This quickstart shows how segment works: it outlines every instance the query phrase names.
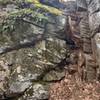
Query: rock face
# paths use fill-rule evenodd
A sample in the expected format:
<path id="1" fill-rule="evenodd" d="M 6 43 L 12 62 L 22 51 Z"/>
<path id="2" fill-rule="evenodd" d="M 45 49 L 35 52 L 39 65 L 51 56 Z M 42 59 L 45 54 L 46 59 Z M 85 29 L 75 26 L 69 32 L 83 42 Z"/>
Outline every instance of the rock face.
<path id="1" fill-rule="evenodd" d="M 93 31 L 97 31 L 98 33 L 100 22 L 99 18 L 100 20 L 100 12 L 96 12 L 96 13 L 89 15 L 89 21 L 90 29 Z"/>
<path id="2" fill-rule="evenodd" d="M 87 7 L 86 0 L 76 0 L 77 2 L 77 4 L 78 10 L 82 11 L 86 11 L 87 9 Z"/>
<path id="3" fill-rule="evenodd" d="M 69 0 L 65 2 L 64 3 L 66 7 L 66 9 L 65 7 L 66 12 L 75 12 L 77 8 L 76 0 Z"/>
<path id="4" fill-rule="evenodd" d="M 90 36 L 90 31 L 88 17 L 88 13 L 86 12 L 81 12 L 82 21 L 81 19 L 80 24 L 80 34 L 82 38 L 89 38 Z"/>
<path id="5" fill-rule="evenodd" d="M 92 14 L 99 11 L 97 10 L 100 10 L 100 4 L 99 6 L 100 2 L 99 0 L 89 0 L 91 1 L 88 5 L 88 10 L 90 14 Z"/>
<path id="6" fill-rule="evenodd" d="M 97 62 L 99 66 L 97 70 L 97 78 L 99 78 L 100 80 L 100 33 L 97 33 L 94 38 L 94 42 L 92 43 L 95 43 L 95 50 L 94 50 L 96 57 Z"/>
<path id="7" fill-rule="evenodd" d="M 59 80 L 64 77 L 65 73 L 63 70 L 57 70 L 55 69 L 59 69 L 59 65 L 64 59 L 66 62 L 66 58 L 69 51 L 67 49 L 66 42 L 63 37 L 64 37 L 63 33 L 56 33 L 64 28 L 66 18 L 63 16 L 57 16 L 59 17 L 54 16 L 50 16 L 49 21 L 55 24 L 48 24 L 45 28 L 47 29 L 42 28 L 26 22 L 27 21 L 16 20 L 14 24 L 14 31 L 9 33 L 5 31 L 5 32 L 0 33 L 0 55 L 1 53 L 0 60 L 0 69 L 1 67 L 0 74 L 0 87 L 2 90 L 1 94 L 6 94 L 0 98 L 10 99 L 16 98 L 21 96 L 22 95 L 24 96 L 19 99 L 22 100 L 38 100 L 47 99 L 48 97 L 48 92 L 49 86 L 51 82 Z M 16 9 L 16 6 L 8 4 L 5 8 L 5 12 L 7 13 L 12 11 L 12 10 Z M 0 24 L 2 25 L 2 21 Z M 5 85 L 5 87 L 2 86 Z"/>
<path id="8" fill-rule="evenodd" d="M 22 83 L 18 82 L 20 83 L 17 82 L 13 84 L 12 84 L 9 89 L 12 93 L 21 93 L 25 91 L 31 84 L 30 82 L 26 82 Z"/>
<path id="9" fill-rule="evenodd" d="M 80 25 L 80 35 L 83 41 L 83 51 L 86 53 L 91 53 L 92 52 L 91 45 L 91 39 L 90 38 L 91 34 L 89 24 L 88 13 L 86 12 L 81 12 L 82 21 L 81 19 L 80 23 L 79 27 Z"/>
<path id="10" fill-rule="evenodd" d="M 100 29 L 99 31 L 100 21 L 99 22 L 100 14 L 100 1 L 98 0 L 90 0 L 90 3 L 88 4 L 89 18 L 89 23 L 91 31 L 92 35 L 91 33 L 92 41 L 92 48 L 94 56 L 96 60 L 98 66 L 99 65 L 100 67 L 99 63 L 99 58 L 100 60 L 99 55 L 99 50 L 98 52 L 99 48 L 99 43 L 100 45 L 99 40 L 99 35 Z M 97 79 L 99 79 L 100 75 L 100 68 L 99 66 L 97 69 Z"/>
<path id="11" fill-rule="evenodd" d="M 62 64 L 66 64 L 67 57 L 71 54 L 70 53 L 69 49 L 66 44 L 66 35 L 61 31 L 64 29 L 67 17 L 63 16 L 64 15 L 58 16 L 52 15 L 48 16 L 49 19 L 47 24 L 44 21 L 42 25 L 35 25 L 33 21 L 37 21 L 36 19 L 34 20 L 33 19 L 29 20 L 28 18 L 24 18 L 23 20 L 19 19 L 17 19 L 13 22 L 9 22 L 9 19 L 8 21 L 9 25 L 4 27 L 2 31 L 2 29 L 1 25 L 6 24 L 8 23 L 4 21 L 8 15 L 8 11 L 10 14 L 12 11 L 16 11 L 19 10 L 15 4 L 6 4 L 2 6 L 4 7 L 0 7 L 0 100 L 8 99 L 12 99 L 12 100 L 16 99 L 25 100 L 44 100 L 48 99 L 48 93 L 49 85 L 53 82 L 60 80 L 65 76 L 65 71 L 61 70 L 64 65 L 62 67 Z M 99 18 L 99 0 L 77 0 L 77 8 L 76 6 L 76 2 L 72 2 L 73 6 L 69 6 L 66 3 L 66 7 L 69 12 L 74 12 L 74 8 L 79 10 L 80 12 L 81 10 L 80 15 L 82 18 L 80 22 L 80 35 L 83 41 L 83 50 L 86 55 L 86 66 L 87 80 L 90 81 L 100 77 L 100 67 L 97 67 L 96 63 L 93 58 L 92 60 L 93 51 L 92 47 L 91 38 L 94 40 L 93 44 L 94 42 L 96 48 L 97 54 L 96 59 L 99 59 L 99 35 L 95 35 L 99 30 L 100 23 Z M 97 60 L 98 66 L 99 64 L 99 60 Z M 10 31 L 6 31 L 7 28 Z M 71 63 L 75 63 L 74 61 Z M 9 28 L 10 26 L 11 30 Z M 73 41 L 72 44 L 74 44 Z M 96 75 L 97 72 L 97 77 Z"/>
<path id="12" fill-rule="evenodd" d="M 24 96 L 20 99 L 24 100 L 22 99 L 27 100 L 44 100 L 48 99 L 49 93 L 48 95 L 48 90 L 44 89 L 47 88 L 43 85 L 39 84 L 34 84 L 33 88 L 32 86 L 31 89 L 27 90 L 26 93 L 27 94 L 29 95 L 27 95 Z M 27 93 L 31 93 L 29 94 Z"/>
<path id="13" fill-rule="evenodd" d="M 87 11 L 80 12 L 82 17 L 82 20 L 80 22 L 80 34 L 83 41 L 83 50 L 85 54 L 86 62 L 86 71 L 87 75 L 86 76 L 88 81 L 92 81 L 96 79 L 97 79 L 98 75 L 96 77 L 96 73 L 98 73 L 100 69 L 100 67 L 98 70 L 97 65 L 98 61 L 99 60 L 96 60 L 96 56 L 97 58 L 98 59 L 100 59 L 97 56 L 97 55 L 99 55 L 99 53 L 97 49 L 95 48 L 99 48 L 96 46 L 98 45 L 96 41 L 96 39 L 94 39 L 95 35 L 95 33 L 96 35 L 98 31 L 99 33 L 99 28 L 100 24 L 99 19 L 99 11 L 100 13 L 99 8 L 100 8 L 99 5 L 99 3 L 100 5 L 99 0 L 77 0 L 77 4 L 80 4 L 80 5 L 77 6 L 80 7 L 81 4 L 81 6 L 81 8 L 84 9 L 84 5 L 85 4 L 88 6 L 85 6 L 87 10 Z M 95 52 L 98 52 L 98 54 L 97 53 Z M 96 61 L 97 61 L 97 64 L 96 62 Z"/>
<path id="14" fill-rule="evenodd" d="M 97 31 L 99 28 L 100 20 L 99 22 L 100 14 L 100 1 L 98 0 L 90 0 L 90 3 L 88 4 L 89 18 L 89 24 L 92 31 Z"/>

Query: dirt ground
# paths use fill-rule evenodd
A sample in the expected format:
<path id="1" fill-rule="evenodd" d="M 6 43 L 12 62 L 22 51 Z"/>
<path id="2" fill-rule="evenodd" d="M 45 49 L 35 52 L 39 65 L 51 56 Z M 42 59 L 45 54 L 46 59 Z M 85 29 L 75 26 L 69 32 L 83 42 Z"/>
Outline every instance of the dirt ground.
<path id="1" fill-rule="evenodd" d="M 66 75 L 64 79 L 58 82 L 51 85 L 50 90 L 50 96 L 49 100 L 100 100 L 100 83 L 97 81 L 95 81 L 91 83 L 83 82 L 77 79 L 79 78 L 76 78 L 77 74 L 78 73 L 74 73 L 73 75 L 71 75 L 66 72 Z"/>

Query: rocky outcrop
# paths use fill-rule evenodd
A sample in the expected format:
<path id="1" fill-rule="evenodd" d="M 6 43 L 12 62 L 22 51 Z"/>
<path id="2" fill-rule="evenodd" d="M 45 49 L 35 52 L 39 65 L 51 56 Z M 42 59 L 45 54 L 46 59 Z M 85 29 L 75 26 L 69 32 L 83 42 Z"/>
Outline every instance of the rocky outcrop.
<path id="1" fill-rule="evenodd" d="M 80 32 L 81 36 L 83 39 L 83 50 L 85 54 L 86 58 L 86 67 L 88 80 L 90 80 L 97 79 L 99 76 L 99 72 L 100 68 L 97 67 L 99 63 L 98 64 L 99 54 L 99 50 L 98 52 L 99 47 L 99 43 L 96 41 L 98 40 L 97 37 L 99 37 L 99 31 L 100 31 L 99 29 L 100 23 L 99 19 L 100 15 L 99 17 L 100 10 L 99 12 L 100 6 L 99 7 L 100 3 L 99 0 L 78 0 L 76 1 L 82 5 L 81 7 L 84 9 L 84 5 L 85 3 L 87 6 L 87 11 L 83 12 L 80 13 L 84 13 L 83 16 L 83 17 L 80 23 Z M 95 74 L 96 72 L 97 74 L 97 75 Z M 80 7 L 79 4 L 78 6 Z M 87 13 L 86 15 L 84 14 Z"/>
<path id="2" fill-rule="evenodd" d="M 100 79 L 100 67 L 98 67 L 99 63 L 99 55 L 100 57 L 99 50 L 99 11 L 98 0 L 77 0 L 77 5 L 80 16 L 80 20 L 79 23 L 76 23 L 77 17 L 71 16 L 70 19 L 73 19 L 73 29 L 75 25 L 79 24 L 80 34 L 78 33 L 79 31 L 74 31 L 76 38 L 79 34 L 79 40 L 81 36 L 82 44 L 82 48 L 83 52 L 77 50 L 76 54 L 74 54 L 70 55 L 71 50 L 68 48 L 75 44 L 74 41 L 78 39 L 72 39 L 71 43 L 70 40 L 71 36 L 67 37 L 65 36 L 70 35 L 71 31 L 72 30 L 68 31 L 68 27 L 67 24 L 69 25 L 68 20 L 66 20 L 69 18 L 62 15 L 61 16 L 49 15 L 48 18 L 48 23 L 44 21 L 39 20 L 39 24 L 37 19 L 30 19 L 26 17 L 22 19 L 17 19 L 13 21 L 15 22 L 7 20 L 9 22 L 4 22 L 10 12 L 19 10 L 15 4 L 5 4 L 1 7 L 0 8 L 0 21 L 0 100 L 8 99 L 12 99 L 13 100 L 18 97 L 21 100 L 40 100 L 44 99 L 44 100 L 48 99 L 49 93 L 48 95 L 48 90 L 51 83 L 61 80 L 65 76 L 65 72 L 62 68 L 67 64 L 71 63 L 69 67 L 69 73 L 74 73 L 78 72 L 81 77 L 83 72 L 84 73 L 87 81 L 92 81 L 96 79 L 96 78 Z M 76 11 L 76 2 L 73 2 L 73 7 L 66 4 L 67 11 L 74 12 L 74 7 Z M 65 23 L 66 23 L 66 34 L 64 34 Z M 2 28 L 2 25 L 7 24 L 10 26 L 6 26 Z M 71 46 L 66 45 L 67 42 L 70 42 Z M 83 53 L 84 51 L 84 56 L 86 59 L 82 58 L 83 56 L 82 52 Z M 76 47 L 76 49 L 81 45 L 77 43 L 78 47 Z M 95 46 L 95 50 L 93 49 Z M 72 56 L 75 55 L 74 57 Z M 82 71 L 84 70 L 85 72 Z"/>
<path id="3" fill-rule="evenodd" d="M 86 75 L 83 75 L 85 79 L 85 80 L 90 81 L 92 81 L 96 79 L 96 75 L 95 74 L 96 72 L 94 67 L 97 65 L 93 64 L 94 65 L 90 64 L 93 62 L 92 56 L 92 52 L 91 37 L 91 32 L 89 24 L 89 19 L 87 10 L 85 11 L 80 12 L 80 14 L 82 18 L 80 22 L 80 26 L 79 24 L 80 28 L 80 34 L 82 41 L 82 49 L 84 53 L 85 60 L 85 64 L 83 68 L 84 72 L 82 72 Z M 82 5 L 83 4 L 82 0 L 78 1 L 76 2 L 80 2 L 81 1 Z M 84 1 L 85 3 L 87 2 L 85 1 Z M 83 6 L 82 8 L 84 9 Z"/>
<path id="4" fill-rule="evenodd" d="M 92 43 L 92 47 L 93 53 L 95 57 L 97 64 L 98 66 L 99 64 L 99 62 L 98 62 L 100 58 L 99 57 L 99 50 L 98 52 L 99 48 L 99 42 L 96 41 L 99 41 L 99 33 L 100 29 L 99 31 L 100 25 L 100 21 L 99 20 L 100 16 L 99 12 L 100 14 L 100 1 L 98 0 L 89 0 L 91 1 L 89 5 L 88 3 L 89 18 L 89 23 L 91 31 Z M 99 78 L 100 76 L 100 67 L 97 67 L 97 78 Z"/>
<path id="5" fill-rule="evenodd" d="M 33 100 L 48 99 L 48 93 L 49 85 L 53 82 L 60 80 L 65 76 L 65 72 L 62 67 L 66 64 L 66 58 L 69 53 L 66 43 L 64 34 L 58 31 L 63 30 L 64 24 L 65 26 L 66 17 L 62 16 L 49 16 L 49 22 L 51 22 L 47 24 L 45 28 L 32 24 L 35 20 L 31 20 L 31 23 L 27 18 L 23 20 L 17 19 L 14 23 L 14 31 L 6 32 L 8 31 L 0 31 L 0 63 L 0 83 L 1 95 L 0 100 L 5 99 L 10 99 L 15 100 L 13 99 L 21 96 L 20 100 Z M 16 5 L 12 4 L 9 4 L 4 6 L 5 7 L 0 10 L 3 12 L 5 12 L 8 14 L 8 12 L 12 12 L 12 9 L 16 11 Z M 0 23 L 1 27 L 5 19 L 3 20 L 4 17 L 0 17 L 1 18 Z M 0 16 L 5 16 L 5 14 L 3 15 Z"/>

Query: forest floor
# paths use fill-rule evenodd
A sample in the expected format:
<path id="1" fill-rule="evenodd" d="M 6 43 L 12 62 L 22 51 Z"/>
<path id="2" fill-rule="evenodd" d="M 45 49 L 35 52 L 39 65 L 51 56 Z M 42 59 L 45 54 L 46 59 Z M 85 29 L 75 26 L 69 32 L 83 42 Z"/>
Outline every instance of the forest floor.
<path id="1" fill-rule="evenodd" d="M 77 74 L 78 73 L 74 73 L 73 75 L 68 74 L 67 70 L 66 73 L 66 74 L 64 79 L 58 82 L 51 85 L 50 90 L 50 96 L 49 100 L 100 100 L 100 83 L 97 81 L 91 82 L 93 83 L 89 82 L 85 82 L 79 81 L 77 77 L 76 78 Z"/>

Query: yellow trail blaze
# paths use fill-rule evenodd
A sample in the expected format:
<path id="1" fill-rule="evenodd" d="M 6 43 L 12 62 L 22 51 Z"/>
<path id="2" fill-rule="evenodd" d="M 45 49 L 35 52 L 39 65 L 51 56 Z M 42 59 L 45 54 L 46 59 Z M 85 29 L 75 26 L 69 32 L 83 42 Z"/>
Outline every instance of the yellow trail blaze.
<path id="1" fill-rule="evenodd" d="M 39 2 L 39 0 L 26 0 L 27 2 L 34 3 L 35 6 L 49 11 L 50 13 L 58 15 L 62 15 L 64 13 L 62 11 L 56 8 L 44 5 Z"/>

